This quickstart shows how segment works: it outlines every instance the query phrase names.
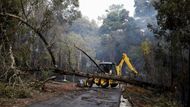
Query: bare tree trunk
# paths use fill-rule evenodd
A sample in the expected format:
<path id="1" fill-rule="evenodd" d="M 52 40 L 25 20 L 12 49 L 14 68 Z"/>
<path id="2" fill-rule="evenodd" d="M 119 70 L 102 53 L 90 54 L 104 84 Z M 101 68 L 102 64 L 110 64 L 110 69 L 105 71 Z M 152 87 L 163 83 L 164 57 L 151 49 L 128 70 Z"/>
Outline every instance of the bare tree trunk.
<path id="1" fill-rule="evenodd" d="M 77 69 L 80 70 L 80 66 L 82 57 L 81 52 L 79 52 L 79 56 L 78 60 Z"/>
<path id="2" fill-rule="evenodd" d="M 12 46 L 10 44 L 9 51 L 11 62 L 10 68 L 13 69 L 15 69 L 15 59 L 13 55 L 12 48 Z"/>

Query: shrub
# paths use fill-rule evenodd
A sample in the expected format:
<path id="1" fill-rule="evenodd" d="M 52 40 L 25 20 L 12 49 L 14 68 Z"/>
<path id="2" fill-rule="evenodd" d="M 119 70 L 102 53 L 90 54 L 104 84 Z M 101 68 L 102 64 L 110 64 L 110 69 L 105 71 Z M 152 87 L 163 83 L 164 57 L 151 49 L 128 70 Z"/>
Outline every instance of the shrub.
<path id="1" fill-rule="evenodd" d="M 28 88 L 24 89 L 22 87 L 16 86 L 18 87 L 14 87 L 7 85 L 7 87 L 4 83 L 0 83 L 0 95 L 1 97 L 12 98 L 24 98 L 31 97 L 31 94 L 29 89 Z"/>

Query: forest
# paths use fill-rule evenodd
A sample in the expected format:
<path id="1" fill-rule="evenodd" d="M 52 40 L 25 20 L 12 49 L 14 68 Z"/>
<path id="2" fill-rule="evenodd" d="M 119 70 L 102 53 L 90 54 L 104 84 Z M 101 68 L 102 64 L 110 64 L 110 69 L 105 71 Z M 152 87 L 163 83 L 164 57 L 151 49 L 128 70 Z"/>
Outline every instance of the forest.
<path id="1" fill-rule="evenodd" d="M 90 20 L 88 17 L 83 15 L 79 9 L 80 5 L 79 4 L 80 0 L 0 0 L 0 85 L 0 106 L 4 103 L 2 99 L 27 98 L 32 96 L 31 90 L 40 90 L 44 82 L 56 74 L 56 79 L 65 78 L 70 81 L 74 82 L 78 81 L 81 77 L 85 77 L 94 76 L 114 79 L 122 82 L 125 78 L 109 77 L 93 74 L 98 70 L 96 66 L 89 57 L 82 52 L 83 51 L 89 55 L 97 64 L 103 61 L 118 64 L 122 57 L 122 53 L 127 53 L 131 61 L 141 76 L 137 76 L 132 73 L 127 66 L 122 67 L 123 75 L 130 79 L 125 82 L 134 83 L 129 80 L 133 80 L 139 84 L 144 83 L 158 85 L 164 87 L 169 87 L 170 100 L 179 103 L 180 107 L 189 107 L 190 97 L 189 93 L 190 57 L 190 0 L 134 0 L 135 4 L 135 10 L 134 17 L 129 16 L 129 11 L 124 8 L 124 5 L 118 5 L 114 4 L 108 7 L 106 11 L 106 15 L 98 17 L 102 24 L 100 25 L 94 20 Z M 162 91 L 167 91 L 163 89 Z M 163 107 L 167 106 L 159 106 Z"/>

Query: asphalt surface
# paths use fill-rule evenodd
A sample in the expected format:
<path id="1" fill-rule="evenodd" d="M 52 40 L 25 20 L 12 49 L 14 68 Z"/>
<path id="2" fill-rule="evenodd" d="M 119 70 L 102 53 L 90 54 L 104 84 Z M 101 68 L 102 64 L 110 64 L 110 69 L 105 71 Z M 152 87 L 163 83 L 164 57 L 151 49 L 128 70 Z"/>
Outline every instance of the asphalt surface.
<path id="1" fill-rule="evenodd" d="M 68 92 L 68 93 L 57 96 L 50 99 L 42 102 L 38 102 L 28 106 L 29 107 L 119 107 L 121 92 L 119 88 L 107 88 L 105 89 L 97 87 L 93 87 L 88 90 L 84 91 L 82 91 Z"/>

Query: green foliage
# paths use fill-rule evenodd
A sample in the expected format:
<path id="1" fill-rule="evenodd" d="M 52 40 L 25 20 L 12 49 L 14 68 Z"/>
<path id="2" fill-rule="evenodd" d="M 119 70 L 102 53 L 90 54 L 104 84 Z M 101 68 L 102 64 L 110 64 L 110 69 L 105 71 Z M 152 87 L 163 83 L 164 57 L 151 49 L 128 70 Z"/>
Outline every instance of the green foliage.
<path id="1" fill-rule="evenodd" d="M 160 55 L 159 59 L 160 63 L 164 63 L 162 64 L 167 66 L 165 68 L 169 70 L 171 74 L 171 85 L 176 88 L 176 92 L 175 93 L 177 97 L 180 97 L 180 99 L 184 106 L 189 106 L 189 101 L 190 97 L 189 92 L 189 78 L 189 67 L 187 63 L 188 61 L 189 63 L 190 51 L 190 43 L 189 45 L 190 38 L 189 34 L 190 30 L 189 23 L 190 16 L 189 12 L 190 8 L 190 1 L 188 0 L 160 0 L 160 2 L 155 2 L 155 6 L 158 11 L 157 19 L 158 21 L 159 29 L 153 31 L 159 36 L 157 37 L 160 41 L 157 43 L 162 45 L 158 47 L 157 55 L 158 54 L 162 54 L 163 51 L 165 57 L 162 56 L 164 55 Z M 167 48 L 162 48 L 165 47 Z M 160 67 L 163 68 L 165 67 Z"/>
<path id="2" fill-rule="evenodd" d="M 97 36 L 97 33 L 98 27 L 96 23 L 97 22 L 92 21 L 90 22 L 87 18 L 81 17 L 83 18 L 80 18 L 74 21 L 73 22 L 69 29 L 70 32 L 73 32 L 80 35 L 84 37 L 89 36 Z"/>
<path id="3" fill-rule="evenodd" d="M 45 79 L 52 75 L 52 71 L 33 72 L 21 71 L 26 68 L 26 69 L 51 68 L 52 65 L 50 56 L 45 48 L 53 50 L 55 56 L 57 56 L 56 53 L 58 51 L 57 46 L 58 48 L 57 42 L 58 42 L 57 38 L 61 36 L 68 25 L 74 20 L 80 17 L 80 12 L 78 8 L 79 4 L 79 0 L 0 0 L 0 33 L 0 66 L 1 70 L 0 75 L 0 81 L 3 81 L 7 83 L 10 82 L 10 84 L 15 83 L 13 87 L 8 85 L 0 84 L 0 97 L 17 98 L 23 98 L 30 97 L 30 89 L 21 87 L 20 84 L 24 84 L 18 79 L 17 75 L 21 76 L 24 83 L 33 80 L 32 75 L 36 73 L 38 78 L 34 79 Z M 32 29 L 14 17 L 4 16 L 4 13 L 9 13 L 19 17 L 27 22 L 31 26 L 35 28 Z M 39 36 L 40 32 L 49 45 L 45 47 L 43 42 Z M 60 30 L 61 34 L 56 35 L 58 31 L 57 28 L 61 26 Z M 33 86 L 39 88 L 39 84 Z M 73 61 L 76 57 L 72 57 Z M 66 60 L 66 57 L 61 60 Z M 78 38 L 77 39 L 72 42 L 76 42 Z M 34 31 L 37 30 L 38 34 Z M 14 75 L 14 78 L 10 77 Z M 13 67 L 11 66 L 13 63 Z M 31 80 L 28 78 L 32 78 Z"/>
<path id="4" fill-rule="evenodd" d="M 71 22 L 81 16 L 81 14 L 79 10 L 78 9 L 79 5 L 79 1 L 77 0 L 52 0 L 53 5 L 52 9 L 53 7 L 53 9 L 57 14 L 58 21 L 63 24 L 66 22 L 71 23 L 73 23 Z M 66 15 L 65 13 L 63 17 L 62 15 L 62 12 L 66 13 Z"/>
<path id="5" fill-rule="evenodd" d="M 5 85 L 5 83 L 0 82 L 0 93 L 1 97 L 14 98 L 24 98 L 31 97 L 30 92 L 30 90 L 29 89 L 25 89 L 21 87 L 14 87 L 7 85 Z"/>
<path id="6" fill-rule="evenodd" d="M 190 2 L 187 0 L 163 0 L 155 5 L 158 11 L 157 20 L 158 18 L 158 23 L 161 27 L 161 30 L 169 30 L 173 31 L 170 33 L 172 33 L 167 40 L 174 40 L 175 37 L 175 41 L 176 40 L 178 41 L 174 43 L 181 42 L 182 42 L 182 46 L 187 47 L 189 44 L 190 37 L 188 36 L 189 34 L 189 23 L 190 15 L 188 14 L 189 12 L 190 6 L 189 8 Z M 177 33 L 178 35 L 175 34 Z M 174 35 L 174 39 L 173 37 Z"/>
<path id="7" fill-rule="evenodd" d="M 128 20 L 131 18 L 128 16 L 129 12 L 124 9 L 123 6 L 124 5 L 111 5 L 109 8 L 107 16 L 103 21 L 103 25 L 100 28 L 100 33 L 104 34 L 108 34 L 112 31 L 116 31 L 120 29 L 124 29 L 126 27 L 127 21 Z M 129 22 L 131 22 L 130 20 Z"/>

